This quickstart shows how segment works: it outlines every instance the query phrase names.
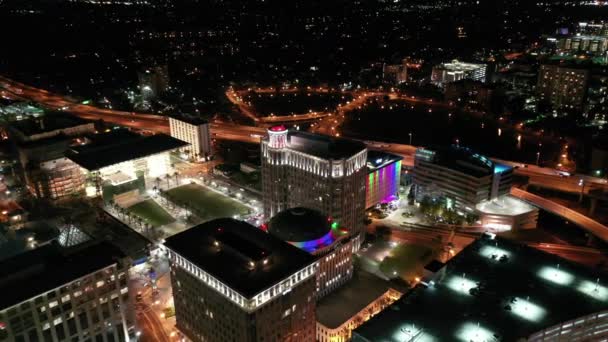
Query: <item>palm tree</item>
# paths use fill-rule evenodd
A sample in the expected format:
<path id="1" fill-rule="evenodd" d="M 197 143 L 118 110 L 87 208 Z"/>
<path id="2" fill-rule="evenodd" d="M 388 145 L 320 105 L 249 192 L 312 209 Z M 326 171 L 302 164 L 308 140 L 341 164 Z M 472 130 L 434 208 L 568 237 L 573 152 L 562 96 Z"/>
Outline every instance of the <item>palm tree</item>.
<path id="1" fill-rule="evenodd" d="M 167 175 L 166 173 L 165 178 L 167 182 L 167 190 L 169 187 L 169 181 L 171 177 L 168 173 Z"/>
<path id="2" fill-rule="evenodd" d="M 176 186 L 178 185 L 179 181 L 179 172 L 175 171 L 177 172 L 174 172 L 175 182 Z"/>
<path id="3" fill-rule="evenodd" d="M 160 187 L 161 178 L 159 177 L 158 176 L 155 180 L 156 186 L 157 188 Z"/>

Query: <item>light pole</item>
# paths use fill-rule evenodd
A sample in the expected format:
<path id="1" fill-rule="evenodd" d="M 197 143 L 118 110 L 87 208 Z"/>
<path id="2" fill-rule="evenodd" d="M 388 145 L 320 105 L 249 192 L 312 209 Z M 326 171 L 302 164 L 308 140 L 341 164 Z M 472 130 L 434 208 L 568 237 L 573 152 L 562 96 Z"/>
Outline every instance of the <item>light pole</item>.
<path id="1" fill-rule="evenodd" d="M 412 145 L 412 132 L 410 132 L 409 135 L 409 145 Z"/>
<path id="2" fill-rule="evenodd" d="M 540 151 L 536 153 L 536 163 L 537 167 L 539 165 L 540 155 Z"/>

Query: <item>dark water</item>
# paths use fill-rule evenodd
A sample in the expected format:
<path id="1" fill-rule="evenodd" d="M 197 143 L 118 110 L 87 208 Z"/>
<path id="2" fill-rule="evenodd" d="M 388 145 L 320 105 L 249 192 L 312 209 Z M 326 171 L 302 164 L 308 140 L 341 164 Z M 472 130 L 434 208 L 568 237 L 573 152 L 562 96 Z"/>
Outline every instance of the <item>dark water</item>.
<path id="1" fill-rule="evenodd" d="M 412 105 L 402 102 L 384 101 L 370 103 L 362 109 L 349 113 L 346 120 L 341 129 L 341 133 L 345 136 L 374 140 L 404 143 L 409 143 L 409 133 L 412 132 L 412 145 L 429 147 L 454 144 L 458 141 L 460 145 L 469 147 L 488 156 L 531 164 L 536 163 L 536 153 L 540 151 L 540 164 L 546 164 L 556 161 L 563 143 L 557 138 L 549 141 L 545 140 L 540 147 L 538 137 L 522 137 L 519 143 L 517 139 L 518 133 L 511 129 L 503 129 L 499 136 L 498 127 L 493 118 L 479 118 L 453 110 L 441 109 L 432 109 L 431 113 L 426 105 Z"/>

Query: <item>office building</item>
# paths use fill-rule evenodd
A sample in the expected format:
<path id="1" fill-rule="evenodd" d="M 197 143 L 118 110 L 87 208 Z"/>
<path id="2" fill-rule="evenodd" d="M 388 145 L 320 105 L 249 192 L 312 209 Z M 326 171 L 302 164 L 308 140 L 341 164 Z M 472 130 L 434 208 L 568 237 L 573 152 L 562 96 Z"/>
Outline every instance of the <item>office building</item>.
<path id="1" fill-rule="evenodd" d="M 175 306 L 177 328 L 193 341 L 237 341 L 241 342 L 268 341 L 313 341 L 315 332 L 315 275 L 317 271 L 317 263 L 312 255 L 278 238 L 244 222 L 226 218 L 209 221 L 168 238 L 165 243 L 170 258 L 172 286 Z"/>
<path id="2" fill-rule="evenodd" d="M 587 93 L 589 77 L 589 71 L 585 69 L 569 67 L 564 67 L 557 65 L 541 65 L 538 76 L 537 90 L 541 98 L 549 101 L 555 110 L 571 109 L 582 109 L 585 103 Z"/>
<path id="3" fill-rule="evenodd" d="M 187 153 L 192 160 L 208 160 L 212 155 L 211 135 L 209 129 L 209 123 L 205 120 L 197 118 L 183 117 L 170 117 L 169 120 L 171 136 L 175 138 L 186 142 L 191 145 L 181 149 L 181 151 Z"/>
<path id="4" fill-rule="evenodd" d="M 52 243 L 11 257 L 0 262 L 0 267 L 4 275 L 0 279 L 0 328 L 0 341 L 23 341 L 27 342 L 40 341 L 50 342 L 69 341 L 129 341 L 135 337 L 134 318 L 130 301 L 127 282 L 129 263 L 122 253 L 107 242 L 81 244 L 67 249 Z"/>
<path id="5" fill-rule="evenodd" d="M 416 198 L 419 202 L 425 196 L 444 199 L 448 208 L 453 208 L 461 210 L 473 211 L 476 205 L 487 200 L 492 200 L 509 193 L 512 180 L 513 168 L 500 164 L 496 164 L 487 158 L 464 147 L 453 146 L 433 150 L 422 148 L 416 149 L 413 177 Z"/>
<path id="6" fill-rule="evenodd" d="M 464 63 L 454 59 L 451 63 L 443 63 L 433 67 L 431 77 L 431 82 L 441 87 L 448 83 L 455 82 L 460 80 L 467 79 L 483 82 L 487 82 L 487 65 L 485 64 Z"/>
<path id="7" fill-rule="evenodd" d="M 352 259 L 352 240 L 347 230 L 341 229 L 338 222 L 316 210 L 300 207 L 285 210 L 277 214 L 266 224 L 261 227 L 271 234 L 309 253 L 318 259 L 318 268 L 316 285 L 317 299 L 324 296 L 351 279 L 353 270 Z"/>
<path id="8" fill-rule="evenodd" d="M 368 178 L 366 184 L 366 209 L 380 203 L 387 203 L 392 201 L 398 199 L 398 194 L 400 182 L 402 157 L 387 153 L 376 151 L 368 151 L 367 162 Z"/>
<path id="9" fill-rule="evenodd" d="M 353 333 L 353 342 L 387 341 L 463 341 L 602 341 L 608 339 L 608 279 L 604 273 L 584 267 L 561 258 L 509 240 L 487 237 L 475 241 L 450 260 L 443 271 L 435 272 L 436 277 L 422 282 L 406 295 L 358 328 Z"/>
<path id="10" fill-rule="evenodd" d="M 365 192 L 367 149 L 363 143 L 350 140 L 296 131 L 288 131 L 284 126 L 276 126 L 268 129 L 268 135 L 261 141 L 263 199 L 265 217 L 269 218 L 286 209 L 301 206 L 316 209 L 331 217 L 343 227 L 347 228 L 355 238 L 354 247 L 358 249 L 364 229 Z"/>

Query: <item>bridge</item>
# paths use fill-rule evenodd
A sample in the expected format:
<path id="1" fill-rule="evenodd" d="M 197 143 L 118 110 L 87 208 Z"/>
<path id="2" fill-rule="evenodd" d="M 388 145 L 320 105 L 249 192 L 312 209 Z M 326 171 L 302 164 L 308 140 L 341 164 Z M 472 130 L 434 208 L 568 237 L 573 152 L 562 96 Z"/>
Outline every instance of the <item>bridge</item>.
<path id="1" fill-rule="evenodd" d="M 608 242 L 608 227 L 592 219 L 591 218 L 569 208 L 547 199 L 518 188 L 513 187 L 511 190 L 511 195 L 543 209 L 566 219 L 581 227 L 582 229 L 605 242 Z"/>

